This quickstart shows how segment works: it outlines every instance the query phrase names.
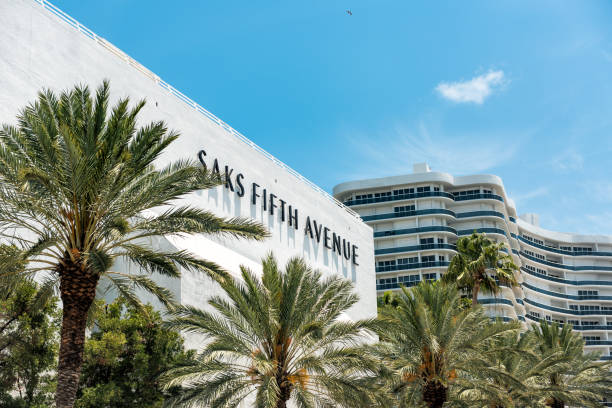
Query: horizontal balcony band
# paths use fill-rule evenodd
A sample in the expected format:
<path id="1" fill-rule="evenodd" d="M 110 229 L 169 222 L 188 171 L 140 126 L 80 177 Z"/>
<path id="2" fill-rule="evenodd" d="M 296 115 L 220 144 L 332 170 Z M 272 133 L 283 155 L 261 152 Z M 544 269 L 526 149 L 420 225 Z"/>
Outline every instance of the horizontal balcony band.
<path id="1" fill-rule="evenodd" d="M 612 286 L 612 281 L 594 280 L 583 280 L 585 281 L 569 280 L 540 274 L 529 270 L 521 266 L 521 271 L 535 277 L 553 282 L 576 286 Z"/>
<path id="2" fill-rule="evenodd" d="M 422 281 L 418 280 L 420 281 L 404 282 L 400 282 L 384 284 L 378 284 L 376 285 L 377 291 L 383 290 L 387 290 L 398 289 L 402 286 L 406 287 L 407 288 L 415 286 L 416 286 Z"/>
<path id="3" fill-rule="evenodd" d="M 555 267 L 561 269 L 575 271 L 612 271 L 612 266 L 597 266 L 593 265 L 581 266 L 568 265 L 540 259 L 534 256 L 529 255 L 520 250 L 520 256 L 525 257 L 525 258 L 544 265 Z"/>
<path id="4" fill-rule="evenodd" d="M 364 222 L 371 221 L 391 219 L 405 217 L 428 215 L 447 215 L 459 219 L 477 217 L 491 216 L 505 219 L 502 213 L 495 211 L 475 211 L 460 213 L 455 213 L 454 211 L 442 208 L 434 208 L 432 209 L 426 209 L 410 211 L 401 211 L 389 213 L 370 215 L 365 215 L 361 216 Z"/>
<path id="5" fill-rule="evenodd" d="M 542 304 L 526 298 L 522 299 L 528 304 L 534 306 L 544 309 L 556 312 L 561 313 L 580 316 L 601 315 L 603 316 L 612 315 L 612 310 L 576 310 L 566 309 L 549 305 Z"/>
<path id="6" fill-rule="evenodd" d="M 472 217 L 491 216 L 503 219 L 505 219 L 504 215 L 502 213 L 495 211 L 483 210 L 481 211 L 475 211 L 460 213 L 456 213 L 456 218 L 467 218 Z"/>
<path id="7" fill-rule="evenodd" d="M 446 198 L 455 201 L 461 201 L 481 199 L 491 199 L 503 202 L 505 202 L 501 196 L 493 194 L 478 194 L 459 196 L 455 196 L 450 193 L 442 191 L 432 191 L 428 192 L 421 192 L 406 194 L 400 194 L 388 196 L 346 200 L 343 204 L 348 206 L 368 204 L 387 202 L 407 200 L 419 198 L 438 197 Z"/>
<path id="8" fill-rule="evenodd" d="M 397 265 L 388 266 L 376 267 L 376 273 L 407 270 L 436 267 L 447 267 L 450 263 L 447 261 L 436 261 L 432 262 L 425 262 L 413 263 Z"/>
<path id="9" fill-rule="evenodd" d="M 612 300 L 612 296 L 598 295 L 574 295 L 561 293 L 547 290 L 539 288 L 530 284 L 523 282 L 522 286 L 534 291 L 545 294 L 550 296 L 564 299 L 579 300 Z"/>
<path id="10" fill-rule="evenodd" d="M 391 237 L 401 235 L 407 235 L 428 232 L 448 232 L 458 236 L 470 235 L 474 232 L 481 233 L 493 233 L 507 236 L 504 230 L 497 228 L 487 227 L 459 230 L 460 231 L 448 226 L 428 226 L 426 227 L 421 227 L 373 232 L 374 238 Z M 513 250 L 514 253 L 518 254 L 517 250 Z"/>
<path id="11" fill-rule="evenodd" d="M 516 223 L 516 219 L 517 218 L 510 216 L 508 217 L 510 222 Z"/>
<path id="12" fill-rule="evenodd" d="M 612 331 L 612 324 L 610 325 L 572 325 L 572 329 L 578 331 L 590 331 L 594 330 L 607 331 Z M 550 323 L 552 322 L 539 318 L 533 316 L 527 315 L 527 319 L 537 322 L 545 322 Z M 559 327 L 563 327 L 564 323 L 559 323 Z"/>
<path id="13" fill-rule="evenodd" d="M 457 236 L 457 232 L 454 228 L 446 226 L 429 226 L 425 227 L 422 227 L 384 231 L 374 232 L 374 238 L 387 237 L 399 235 L 405 235 L 418 233 L 433 232 L 449 232 Z"/>
<path id="14" fill-rule="evenodd" d="M 612 252 L 598 251 L 573 251 L 563 250 L 556 248 L 551 247 L 533 242 L 526 239 L 522 236 L 513 234 L 515 239 L 516 238 L 522 242 L 527 244 L 533 247 L 555 253 L 571 256 L 607 256 L 612 257 Z"/>
<path id="15" fill-rule="evenodd" d="M 375 255 L 380 255 L 396 253 L 407 252 L 421 251 L 433 249 L 444 249 L 456 251 L 456 246 L 451 244 L 439 243 L 440 244 L 425 244 L 417 245 L 389 248 L 375 249 Z"/>
<path id="16" fill-rule="evenodd" d="M 585 345 L 589 346 L 596 345 L 612 345 L 612 340 L 585 340 Z"/>
<path id="17" fill-rule="evenodd" d="M 515 306 L 511 300 L 499 298 L 486 298 L 484 299 L 478 299 L 478 303 L 481 304 L 485 305 L 490 304 L 502 304 L 511 306 Z"/>
<path id="18" fill-rule="evenodd" d="M 506 232 L 503 230 L 499 228 L 489 227 L 483 227 L 481 228 L 476 228 L 460 230 L 457 231 L 457 235 L 462 236 L 467 235 L 471 235 L 473 232 L 489 234 L 493 233 L 502 235 L 507 236 Z"/>

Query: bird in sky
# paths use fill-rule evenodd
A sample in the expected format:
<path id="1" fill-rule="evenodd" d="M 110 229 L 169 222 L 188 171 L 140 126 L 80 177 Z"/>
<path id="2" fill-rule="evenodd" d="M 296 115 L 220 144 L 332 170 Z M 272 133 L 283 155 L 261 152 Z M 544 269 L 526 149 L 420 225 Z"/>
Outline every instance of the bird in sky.
<path id="1" fill-rule="evenodd" d="M 346 13 L 350 16 L 352 16 L 352 13 L 350 9 L 345 11 L 347 12 Z"/>

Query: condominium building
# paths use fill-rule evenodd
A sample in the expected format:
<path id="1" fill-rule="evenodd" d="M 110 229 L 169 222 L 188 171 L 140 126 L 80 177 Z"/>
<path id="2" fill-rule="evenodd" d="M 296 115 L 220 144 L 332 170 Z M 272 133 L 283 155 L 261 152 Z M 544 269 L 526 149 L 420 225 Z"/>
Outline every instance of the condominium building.
<path id="1" fill-rule="evenodd" d="M 432 172 L 425 163 L 414 165 L 413 174 L 347 182 L 334 187 L 334 196 L 361 215 L 362 219 L 373 227 L 378 295 L 388 290 L 397 291 L 401 285 L 409 287 L 421 281 L 440 279 L 455 252 L 457 239 L 476 231 L 505 244 L 519 269 L 515 276 L 519 284 L 515 287 L 502 286 L 499 295 L 481 293 L 478 299 L 492 316 L 521 320 L 527 324 L 541 320 L 569 323 L 583 334 L 587 349 L 600 351 L 605 359 L 611 359 L 612 345 L 612 236 L 570 234 L 551 231 L 539 227 L 537 214 L 528 214 L 518 217 L 515 205 L 507 195 L 501 179 L 491 175 L 480 175 L 457 177 L 442 172 Z"/>

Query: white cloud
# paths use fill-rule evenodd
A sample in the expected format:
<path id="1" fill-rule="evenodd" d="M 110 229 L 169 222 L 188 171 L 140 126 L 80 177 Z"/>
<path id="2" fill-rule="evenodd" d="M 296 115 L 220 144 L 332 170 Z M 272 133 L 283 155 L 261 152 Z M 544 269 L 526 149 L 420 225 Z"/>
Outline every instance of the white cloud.
<path id="1" fill-rule="evenodd" d="M 459 103 L 471 103 L 482 104 L 486 98 L 490 96 L 494 89 L 504 84 L 504 72 L 500 70 L 495 71 L 489 71 L 488 73 L 478 76 L 466 81 L 454 82 L 442 82 L 435 88 L 443 98 Z"/>
<path id="2" fill-rule="evenodd" d="M 351 146 L 356 150 L 359 166 L 350 166 L 356 171 L 345 175 L 345 179 L 369 178 L 412 173 L 413 163 L 427 162 L 434 171 L 447 172 L 454 175 L 478 174 L 503 165 L 514 158 L 523 139 L 529 136 L 529 132 L 498 133 L 493 135 L 489 132 L 478 134 L 473 133 L 465 134 L 454 132 L 450 135 L 433 125 L 427 125 L 422 121 L 414 129 L 400 126 L 380 132 L 376 135 L 356 135 L 353 131 L 348 137 Z M 430 128 L 436 129 L 430 132 Z"/>

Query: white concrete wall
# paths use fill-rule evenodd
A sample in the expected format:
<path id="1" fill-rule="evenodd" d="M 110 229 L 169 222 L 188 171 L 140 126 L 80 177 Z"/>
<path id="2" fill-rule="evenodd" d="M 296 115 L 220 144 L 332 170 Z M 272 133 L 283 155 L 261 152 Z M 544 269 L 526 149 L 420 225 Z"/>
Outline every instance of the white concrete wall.
<path id="1" fill-rule="evenodd" d="M 141 121 L 163 120 L 182 135 L 157 163 L 163 165 L 179 158 L 197 159 L 197 152 L 203 148 L 207 153 L 206 162 L 210 166 L 216 157 L 223 172 L 225 164 L 234 169 L 233 175 L 243 172 L 246 194 L 242 198 L 223 187 L 195 194 L 185 199 L 185 203 L 211 210 L 220 215 L 249 217 L 261 222 L 271 231 L 271 237 L 261 243 L 225 238 L 200 237 L 191 239 L 169 238 L 167 244 L 177 248 L 186 248 L 233 271 L 242 263 L 257 269 L 261 258 L 271 250 L 283 264 L 292 256 L 302 256 L 314 267 L 331 274 L 338 274 L 354 280 L 361 301 L 350 313 L 351 318 L 371 317 L 376 314 L 376 300 L 372 229 L 334 202 L 179 99 L 122 59 L 46 10 L 33 0 L 1 0 L 0 8 L 0 122 L 14 124 L 17 111 L 34 98 L 41 88 L 46 87 L 59 91 L 81 83 L 94 88 L 104 79 L 110 79 L 113 98 L 129 96 L 134 101 L 144 98 L 148 102 L 141 115 Z M 304 229 L 307 215 L 358 247 L 358 266 L 324 247 L 323 243 L 305 236 Z M 298 229 L 289 226 L 287 222 L 280 222 L 280 208 L 272 215 L 262 210 L 260 197 L 256 206 L 250 203 L 251 185 L 254 181 L 260 185 L 259 194 L 264 188 L 299 211 Z M 183 303 L 202 304 L 215 289 L 211 282 L 200 276 L 184 274 L 180 285 L 172 284 Z"/>

